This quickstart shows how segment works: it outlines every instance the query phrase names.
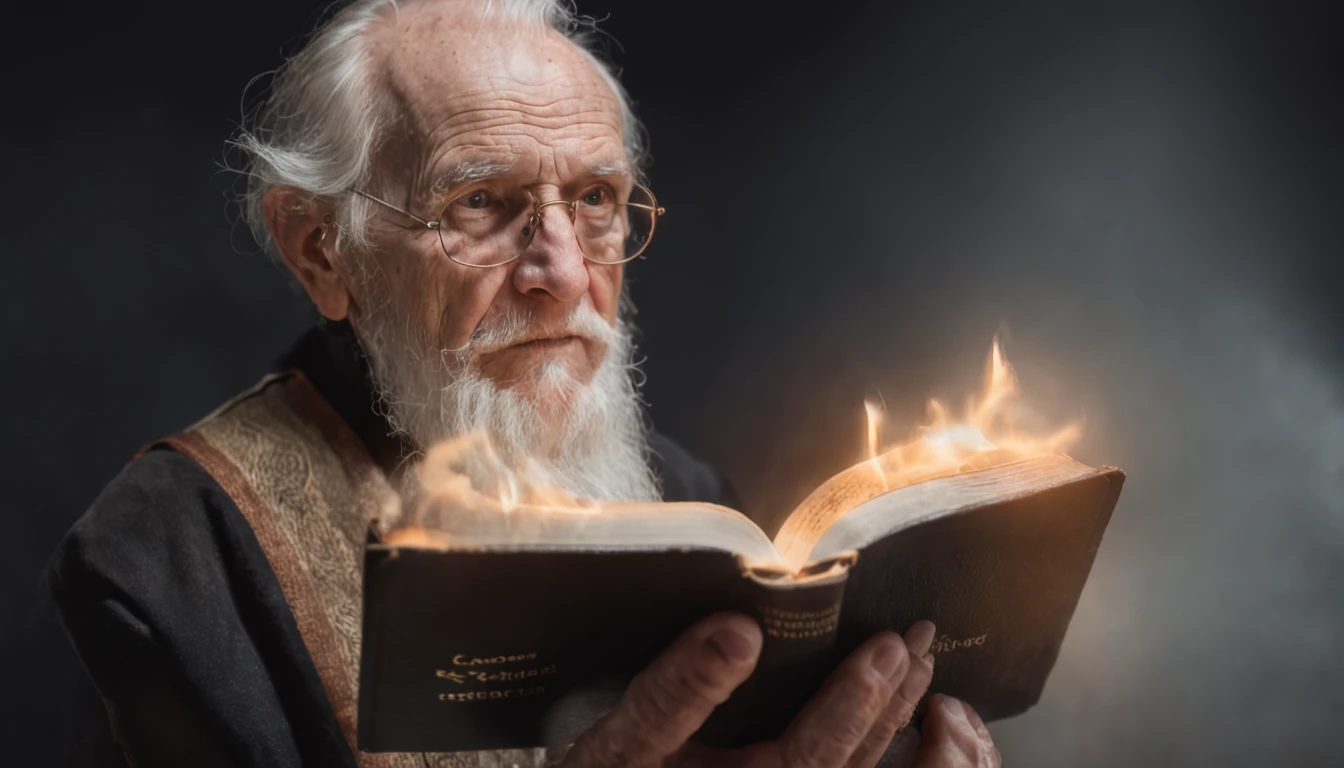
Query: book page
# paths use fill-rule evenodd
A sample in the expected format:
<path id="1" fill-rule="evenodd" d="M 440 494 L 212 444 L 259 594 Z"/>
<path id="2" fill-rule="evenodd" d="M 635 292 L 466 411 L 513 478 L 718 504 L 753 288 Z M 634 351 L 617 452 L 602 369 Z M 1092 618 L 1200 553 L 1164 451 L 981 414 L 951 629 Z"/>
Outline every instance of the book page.
<path id="1" fill-rule="evenodd" d="M 1015 460 L 1009 452 L 997 450 L 979 453 L 958 464 L 937 465 L 923 468 L 914 465 L 912 454 L 918 450 L 917 444 L 897 447 L 878 456 L 851 467 L 827 480 L 803 501 L 791 514 L 774 539 L 775 546 L 788 563 L 797 568 L 807 561 L 810 551 L 827 529 L 851 509 L 873 498 L 907 486 Z"/>
<path id="2" fill-rule="evenodd" d="M 774 539 L 775 547 L 792 567 L 800 567 L 812 557 L 812 550 L 828 529 L 855 508 L 875 498 L 907 488 L 950 477 L 968 476 L 991 468 L 1041 460 L 1048 462 L 1058 459 L 1075 464 L 1073 460 L 1061 454 L 1050 454 L 1033 458 L 1023 458 L 1011 451 L 1002 449 L 980 452 L 959 463 L 924 467 L 913 466 L 906 453 L 912 446 L 902 446 L 852 467 L 832 477 L 804 500 L 787 519 Z"/>
<path id="3" fill-rule="evenodd" d="M 744 555 L 752 563 L 777 564 L 783 562 L 770 541 L 755 523 L 735 510 L 711 504 L 685 503 L 605 503 L 589 507 L 549 507 L 522 505 L 510 508 L 480 507 L 435 510 L 436 527 L 412 527 L 393 530 L 383 537 L 384 545 L 459 550 L 608 550 L 708 548 Z"/>
<path id="4" fill-rule="evenodd" d="M 1048 455 L 926 481 L 878 495 L 844 512 L 818 538 L 803 560 L 823 558 L 851 550 L 858 550 L 894 532 L 970 508 L 1012 500 L 1107 471 L 1090 467 L 1063 455 Z"/>
<path id="5" fill-rule="evenodd" d="M 862 462 L 832 477 L 811 493 L 788 517 L 774 539 L 774 545 L 784 560 L 796 569 L 806 562 L 811 551 L 826 529 L 850 509 L 886 491 L 883 474 L 870 462 Z"/>

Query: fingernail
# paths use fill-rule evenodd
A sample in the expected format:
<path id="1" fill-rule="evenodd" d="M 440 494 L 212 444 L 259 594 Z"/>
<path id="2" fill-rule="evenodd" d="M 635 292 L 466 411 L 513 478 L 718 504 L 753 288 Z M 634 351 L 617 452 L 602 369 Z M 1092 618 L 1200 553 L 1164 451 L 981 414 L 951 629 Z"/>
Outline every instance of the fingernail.
<path id="1" fill-rule="evenodd" d="M 903 649 L 903 645 L 899 645 L 897 641 L 891 640 L 880 645 L 874 650 L 871 660 L 872 667 L 883 677 L 889 679 L 893 677 L 899 668 Z"/>
<path id="2" fill-rule="evenodd" d="M 965 713 L 965 709 L 960 701 L 954 697 L 942 696 L 940 703 L 949 716 L 955 719 L 969 722 Z"/>
<path id="3" fill-rule="evenodd" d="M 750 660 L 757 654 L 757 644 L 753 639 L 738 631 L 731 629 L 722 629 L 710 636 L 708 641 L 724 659 L 733 664 L 740 664 Z"/>
<path id="4" fill-rule="evenodd" d="M 911 655 L 917 658 L 925 655 L 930 649 L 936 634 L 936 627 L 929 621 L 920 621 L 907 630 L 905 637 L 906 643 Z"/>

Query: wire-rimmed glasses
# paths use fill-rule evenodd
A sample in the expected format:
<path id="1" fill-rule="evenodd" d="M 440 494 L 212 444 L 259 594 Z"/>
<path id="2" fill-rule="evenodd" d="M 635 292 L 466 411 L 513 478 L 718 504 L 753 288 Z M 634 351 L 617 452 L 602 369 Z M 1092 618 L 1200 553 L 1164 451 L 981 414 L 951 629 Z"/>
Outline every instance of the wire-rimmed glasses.
<path id="1" fill-rule="evenodd" d="M 528 190 L 521 188 L 506 190 L 479 188 L 461 194 L 445 205 L 437 220 L 427 220 L 366 192 L 351 189 L 356 194 L 401 213 L 438 233 L 441 246 L 450 260 L 468 267 L 485 268 L 503 265 L 515 260 L 530 246 L 537 230 L 544 226 L 544 209 L 550 206 L 564 206 L 573 225 L 580 250 L 587 259 L 598 264 L 612 265 L 625 263 L 645 253 L 659 217 L 665 213 L 648 187 L 634 184 L 626 196 L 606 182 L 587 187 L 575 200 L 560 199 L 540 201 Z"/>

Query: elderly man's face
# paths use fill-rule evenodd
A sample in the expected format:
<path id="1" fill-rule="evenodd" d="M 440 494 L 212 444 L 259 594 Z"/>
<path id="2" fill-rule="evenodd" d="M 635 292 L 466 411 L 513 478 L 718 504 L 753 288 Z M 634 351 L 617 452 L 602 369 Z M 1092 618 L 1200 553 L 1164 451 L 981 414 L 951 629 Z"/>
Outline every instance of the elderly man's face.
<path id="1" fill-rule="evenodd" d="M 374 35 L 370 45 L 375 59 L 384 61 L 384 85 L 392 94 L 399 116 L 376 160 L 374 193 L 430 220 L 452 199 L 470 206 L 503 189 L 527 188 L 539 200 L 573 199 L 596 182 L 628 183 L 619 100 L 581 52 L 557 34 L 484 27 L 474 13 L 465 13 L 454 3 L 409 4 Z M 574 381 L 587 383 L 604 357 L 605 343 L 596 337 L 566 335 L 565 317 L 582 304 L 611 323 L 615 321 L 623 267 L 594 264 L 583 257 L 565 206 L 543 207 L 543 224 L 522 257 L 504 266 L 471 269 L 446 258 L 436 233 L 388 210 L 378 209 L 370 226 L 380 270 L 376 291 L 357 278 L 349 282 L 357 329 L 360 313 L 377 312 L 380 302 L 391 301 L 405 307 L 437 349 L 458 349 L 507 313 L 532 318 L 527 331 L 506 347 L 481 349 L 471 365 L 483 376 L 526 397 L 543 400 L 538 372 L 546 365 L 564 364 Z M 467 171 L 488 173 L 490 178 L 456 179 Z"/>
<path id="2" fill-rule="evenodd" d="M 453 258 L 448 257 L 437 232 L 403 213 L 373 204 L 368 248 L 350 246 L 347 238 L 329 238 L 331 229 L 350 226 L 330 201 L 282 184 L 268 189 L 262 207 L 278 249 L 325 317 L 350 320 L 370 364 L 378 399 L 391 427 L 421 448 L 471 433 L 485 433 L 509 467 L 538 469 L 546 483 L 582 497 L 612 500 L 658 499 L 657 480 L 648 464 L 645 423 L 630 367 L 631 330 L 617 318 L 623 267 L 585 260 L 566 205 L 543 205 L 539 228 L 527 227 L 528 196 L 539 203 L 568 199 L 590 207 L 579 225 L 595 256 L 610 261 L 620 218 L 604 233 L 593 223 L 601 200 L 624 200 L 634 185 L 624 148 L 621 100 L 584 52 L 555 32 L 485 21 L 477 0 L 404 3 L 369 29 L 363 38 L 385 120 L 366 193 L 429 221 L 452 203 Z M 457 261 L 497 265 L 473 268 Z"/>

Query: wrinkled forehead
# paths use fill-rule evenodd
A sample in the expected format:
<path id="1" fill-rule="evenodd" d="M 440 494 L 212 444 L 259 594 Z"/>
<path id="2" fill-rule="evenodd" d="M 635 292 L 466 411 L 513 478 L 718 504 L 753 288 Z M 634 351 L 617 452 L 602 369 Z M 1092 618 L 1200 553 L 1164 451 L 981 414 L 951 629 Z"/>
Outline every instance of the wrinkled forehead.
<path id="1" fill-rule="evenodd" d="M 487 159 L 521 167 L 550 165 L 563 173 L 570 166 L 623 163 L 621 102 L 586 54 L 557 31 L 528 25 L 487 22 L 455 3 L 409 4 L 387 22 L 371 42 L 370 50 L 381 67 L 381 77 L 398 115 L 388 139 L 388 151 L 431 167 Z M 411 170 L 412 174 L 431 171 L 428 166 Z"/>

